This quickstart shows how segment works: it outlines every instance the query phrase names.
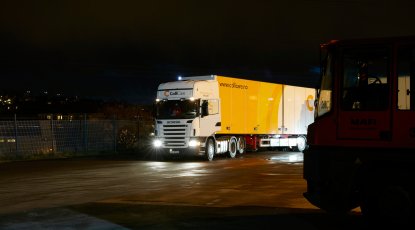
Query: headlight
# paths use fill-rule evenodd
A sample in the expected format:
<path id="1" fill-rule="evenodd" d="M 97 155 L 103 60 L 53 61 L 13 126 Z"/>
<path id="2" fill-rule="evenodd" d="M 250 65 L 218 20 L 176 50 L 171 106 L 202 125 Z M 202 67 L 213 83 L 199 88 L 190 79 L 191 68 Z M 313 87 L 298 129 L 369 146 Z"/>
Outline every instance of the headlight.
<path id="1" fill-rule="evenodd" d="M 193 139 L 189 141 L 189 147 L 195 147 L 200 145 L 200 142 L 197 140 Z"/>
<path id="2" fill-rule="evenodd" d="M 158 139 L 157 139 L 153 141 L 153 146 L 157 148 L 162 146 L 162 141 Z"/>

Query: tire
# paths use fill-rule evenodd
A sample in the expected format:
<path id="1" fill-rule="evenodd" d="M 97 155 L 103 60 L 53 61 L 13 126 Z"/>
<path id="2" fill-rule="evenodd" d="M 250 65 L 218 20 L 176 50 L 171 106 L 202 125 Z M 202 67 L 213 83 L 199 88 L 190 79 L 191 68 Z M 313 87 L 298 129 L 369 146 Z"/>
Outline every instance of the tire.
<path id="1" fill-rule="evenodd" d="M 237 145 L 238 146 L 236 137 L 234 137 L 232 136 L 228 144 L 228 156 L 231 158 L 235 158 L 238 147 L 237 149 Z"/>
<path id="2" fill-rule="evenodd" d="M 359 185 L 361 198 L 360 208 L 361 208 L 363 217 L 370 222 L 390 224 L 403 223 L 408 223 L 413 222 L 415 201 L 412 193 L 413 189 L 408 183 L 413 178 L 403 176 L 398 172 L 385 172 L 381 171 L 386 167 L 379 166 L 373 167 L 363 165 L 361 171 L 360 176 L 361 180 Z"/>
<path id="3" fill-rule="evenodd" d="M 245 139 L 244 137 L 239 137 L 238 139 L 237 146 L 238 152 L 239 154 L 243 154 L 245 151 L 246 146 Z"/>
<path id="4" fill-rule="evenodd" d="M 404 187 L 397 185 L 390 185 L 383 189 L 379 195 L 378 198 L 381 216 L 391 217 L 394 219 L 402 218 L 403 221 L 409 219 L 413 205 L 413 202 L 409 193 Z"/>
<path id="5" fill-rule="evenodd" d="M 211 138 L 209 138 L 206 144 L 205 156 L 208 161 L 212 161 L 214 157 L 216 151 L 215 150 L 215 141 Z"/>
<path id="6" fill-rule="evenodd" d="M 400 222 L 404 222 L 408 221 L 411 215 L 411 210 L 413 206 L 413 202 L 407 191 L 403 187 L 399 186 L 387 186 L 382 185 L 381 187 L 379 186 L 368 188 L 363 192 L 365 192 L 364 196 L 362 200 L 361 208 L 363 216 L 370 221 L 379 221 L 380 218 L 385 222 L 391 223 L 396 221 Z"/>
<path id="7" fill-rule="evenodd" d="M 296 150 L 300 152 L 302 152 L 307 149 L 308 145 L 307 147 L 307 142 L 306 137 L 302 136 L 298 136 L 300 137 L 297 137 L 297 145 L 295 149 Z"/>

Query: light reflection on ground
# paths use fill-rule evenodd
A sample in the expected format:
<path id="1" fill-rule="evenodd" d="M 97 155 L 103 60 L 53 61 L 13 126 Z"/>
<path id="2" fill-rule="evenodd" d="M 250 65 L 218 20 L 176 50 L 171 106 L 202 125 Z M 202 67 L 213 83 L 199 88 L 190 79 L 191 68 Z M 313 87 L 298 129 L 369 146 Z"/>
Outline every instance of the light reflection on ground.
<path id="1" fill-rule="evenodd" d="M 207 173 L 205 169 L 203 169 L 203 163 L 199 162 L 183 162 L 177 161 L 179 162 L 149 162 L 145 163 L 148 167 L 149 168 L 160 173 L 167 172 L 165 171 L 170 171 L 170 173 L 163 175 L 166 177 L 164 178 L 186 177 L 204 176 Z"/>
<path id="2" fill-rule="evenodd" d="M 303 153 L 301 152 L 286 152 L 288 153 L 284 153 L 272 156 L 271 159 L 273 161 L 275 161 L 287 163 L 302 163 L 303 161 Z"/>

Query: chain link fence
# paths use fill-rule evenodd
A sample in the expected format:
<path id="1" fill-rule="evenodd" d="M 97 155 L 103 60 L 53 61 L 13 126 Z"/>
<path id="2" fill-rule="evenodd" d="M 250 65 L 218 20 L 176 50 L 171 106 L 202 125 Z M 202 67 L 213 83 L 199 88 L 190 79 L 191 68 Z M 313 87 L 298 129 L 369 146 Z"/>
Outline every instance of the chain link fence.
<path id="1" fill-rule="evenodd" d="M 11 160 L 32 159 L 53 158 L 75 156 L 83 156 L 118 153 L 138 154 L 142 148 L 146 147 L 152 128 L 152 121 L 142 119 L 128 120 L 106 119 L 88 119 L 86 115 L 80 119 L 46 119 L 42 120 L 32 119 L 20 119 L 16 116 L 10 120 L 6 119 L 0 120 L 0 160 Z"/>

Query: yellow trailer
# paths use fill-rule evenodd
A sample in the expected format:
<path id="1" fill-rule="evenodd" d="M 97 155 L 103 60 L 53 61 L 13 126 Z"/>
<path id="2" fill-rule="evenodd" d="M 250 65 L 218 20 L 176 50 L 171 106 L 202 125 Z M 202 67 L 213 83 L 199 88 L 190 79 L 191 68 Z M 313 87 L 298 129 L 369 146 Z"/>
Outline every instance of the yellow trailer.
<path id="1" fill-rule="evenodd" d="M 221 100 L 222 127 L 218 134 L 277 134 L 278 126 L 278 111 L 281 101 L 283 85 L 279 84 L 241 79 L 221 76 L 217 76 L 217 78 L 219 89 L 219 96 Z"/>

